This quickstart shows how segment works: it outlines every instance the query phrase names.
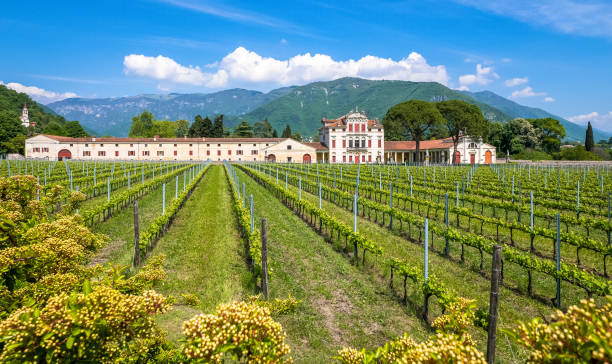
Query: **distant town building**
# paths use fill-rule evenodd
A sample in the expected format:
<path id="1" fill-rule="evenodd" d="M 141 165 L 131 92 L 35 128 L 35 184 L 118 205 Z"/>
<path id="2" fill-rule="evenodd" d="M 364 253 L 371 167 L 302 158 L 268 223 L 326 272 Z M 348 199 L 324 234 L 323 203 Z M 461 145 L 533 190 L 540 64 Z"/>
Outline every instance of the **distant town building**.
<path id="1" fill-rule="evenodd" d="M 25 149 L 27 157 L 52 160 L 73 159 L 96 160 L 160 160 L 263 161 L 306 163 L 324 162 L 335 163 L 413 163 L 416 159 L 416 143 L 412 141 L 384 141 L 384 128 L 378 119 L 369 119 L 364 111 L 356 109 L 336 119 L 322 119 L 319 131 L 319 142 L 314 143 L 302 142 L 287 138 L 100 138 L 93 137 L 80 138 L 46 135 L 38 135 L 27 139 Z M 420 162 L 427 164 L 445 164 L 456 163 L 487 164 L 496 162 L 495 147 L 466 136 L 460 138 L 456 153 L 453 157 L 453 144 L 451 139 L 427 140 L 420 143 Z"/>
<path id="2" fill-rule="evenodd" d="M 30 122 L 29 117 L 29 112 L 27 107 L 25 103 L 24 104 L 22 111 L 22 114 L 20 118 L 20 119 L 22 126 L 26 127 L 35 126 L 35 124 L 34 122 Z"/>

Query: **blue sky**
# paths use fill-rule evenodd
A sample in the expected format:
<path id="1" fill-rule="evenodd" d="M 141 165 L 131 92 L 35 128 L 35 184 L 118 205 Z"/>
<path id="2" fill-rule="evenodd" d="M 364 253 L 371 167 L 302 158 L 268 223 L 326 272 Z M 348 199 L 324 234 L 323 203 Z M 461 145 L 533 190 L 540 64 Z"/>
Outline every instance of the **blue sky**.
<path id="1" fill-rule="evenodd" d="M 235 87 L 266 91 L 278 87 L 349 76 L 377 79 L 397 79 L 440 82 L 454 89 L 490 90 L 525 105 L 540 107 L 579 123 L 591 120 L 599 128 L 612 131 L 612 3 L 604 0 L 575 1 L 571 0 L 500 0 L 492 2 L 482 0 L 360 1 L 248 1 L 234 2 L 195 0 L 69 1 L 31 1 L 24 7 L 23 2 L 8 0 L 0 4 L 0 81 L 45 103 L 67 97 L 104 97 L 173 92 L 208 92 Z"/>

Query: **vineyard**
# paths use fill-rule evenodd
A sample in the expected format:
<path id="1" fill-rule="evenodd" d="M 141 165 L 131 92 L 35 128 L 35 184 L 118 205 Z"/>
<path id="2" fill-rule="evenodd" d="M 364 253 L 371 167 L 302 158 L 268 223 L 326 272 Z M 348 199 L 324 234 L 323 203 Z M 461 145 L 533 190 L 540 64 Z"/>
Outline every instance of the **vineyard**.
<path id="1" fill-rule="evenodd" d="M 224 164 L 182 162 L 0 161 L 0 362 L 221 362 L 225 361 L 378 363 L 397 362 L 487 362 L 488 340 L 495 346 L 495 363 L 612 361 L 610 281 L 612 174 L 607 166 L 570 166 L 515 165 L 493 166 L 440 166 L 248 163 Z M 496 316 L 491 314 L 492 281 L 498 284 Z"/>

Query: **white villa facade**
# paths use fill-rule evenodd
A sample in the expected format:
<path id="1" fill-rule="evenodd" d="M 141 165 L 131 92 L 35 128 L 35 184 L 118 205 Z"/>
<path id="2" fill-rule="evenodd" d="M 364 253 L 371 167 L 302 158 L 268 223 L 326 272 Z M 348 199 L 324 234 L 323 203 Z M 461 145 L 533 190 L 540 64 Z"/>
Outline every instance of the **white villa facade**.
<path id="1" fill-rule="evenodd" d="M 416 146 L 414 141 L 384 141 L 384 126 L 376 119 L 370 120 L 363 111 L 352 111 L 336 119 L 321 119 L 322 126 L 319 130 L 319 143 L 305 143 L 287 138 L 116 138 L 76 138 L 46 135 L 37 135 L 26 140 L 25 151 L 27 158 L 54 160 L 67 159 L 96 160 L 155 160 L 268 161 L 302 163 L 328 162 L 333 163 L 411 163 L 415 161 Z M 420 142 L 421 163 L 449 164 L 454 162 L 464 164 L 488 164 L 496 162 L 495 147 L 466 137 L 461 137 L 457 149 L 457 154 L 453 157 L 453 144 L 451 139 L 429 140 Z"/>

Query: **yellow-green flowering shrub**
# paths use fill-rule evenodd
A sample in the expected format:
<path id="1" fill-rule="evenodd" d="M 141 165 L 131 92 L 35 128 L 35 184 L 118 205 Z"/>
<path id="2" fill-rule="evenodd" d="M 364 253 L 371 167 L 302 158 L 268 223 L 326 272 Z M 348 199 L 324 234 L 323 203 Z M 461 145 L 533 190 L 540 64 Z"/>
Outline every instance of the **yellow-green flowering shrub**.
<path id="1" fill-rule="evenodd" d="M 225 359 L 229 358 L 243 362 L 256 363 L 289 363 L 293 360 L 289 357 L 290 349 L 285 343 L 285 335 L 280 324 L 272 319 L 268 309 L 257 305 L 243 302 L 217 305 L 215 314 L 204 314 L 198 315 L 183 323 L 183 331 L 186 337 L 186 342 L 183 348 L 184 355 L 191 361 L 211 362 L 220 363 Z"/>
<path id="2" fill-rule="evenodd" d="M 261 295 L 257 295 L 253 296 L 248 296 L 248 302 L 255 304 L 261 307 L 265 307 L 269 309 L 271 315 L 281 315 L 295 312 L 296 308 L 302 301 L 296 299 L 290 295 L 285 299 L 275 298 L 271 300 L 267 300 L 261 299 Z"/>
<path id="3" fill-rule="evenodd" d="M 402 337 L 390 342 L 372 352 L 365 349 L 359 350 L 352 348 L 344 348 L 338 352 L 336 359 L 345 364 L 394 363 L 425 363 L 429 364 L 438 363 L 486 363 L 483 355 L 476 347 L 475 343 L 467 332 L 467 329 L 473 326 L 474 318 L 474 301 L 463 298 L 459 298 L 450 303 L 445 314 L 435 319 L 432 325 L 438 332 L 426 341 L 421 343 L 416 342 L 406 334 Z"/>
<path id="4" fill-rule="evenodd" d="M 14 312 L 5 320 L 0 323 L 0 362 L 18 363 L 49 362 L 111 362 L 120 358 L 126 361 L 130 359 L 144 357 L 155 347 L 155 343 L 161 343 L 161 332 L 157 328 L 153 315 L 165 312 L 169 308 L 165 298 L 153 291 L 147 291 L 140 295 L 128 295 L 106 286 L 97 286 L 93 290 L 85 283 L 83 292 L 70 294 L 62 293 L 49 299 L 43 309 L 23 307 Z"/>
<path id="5" fill-rule="evenodd" d="M 537 318 L 528 323 L 522 323 L 511 333 L 517 342 L 527 348 L 530 352 L 528 363 L 612 363 L 612 297 L 607 297 L 607 303 L 600 307 L 596 305 L 594 299 L 582 300 L 580 306 L 570 306 L 566 313 L 559 311 L 551 316 L 552 322 L 548 324 Z"/>

